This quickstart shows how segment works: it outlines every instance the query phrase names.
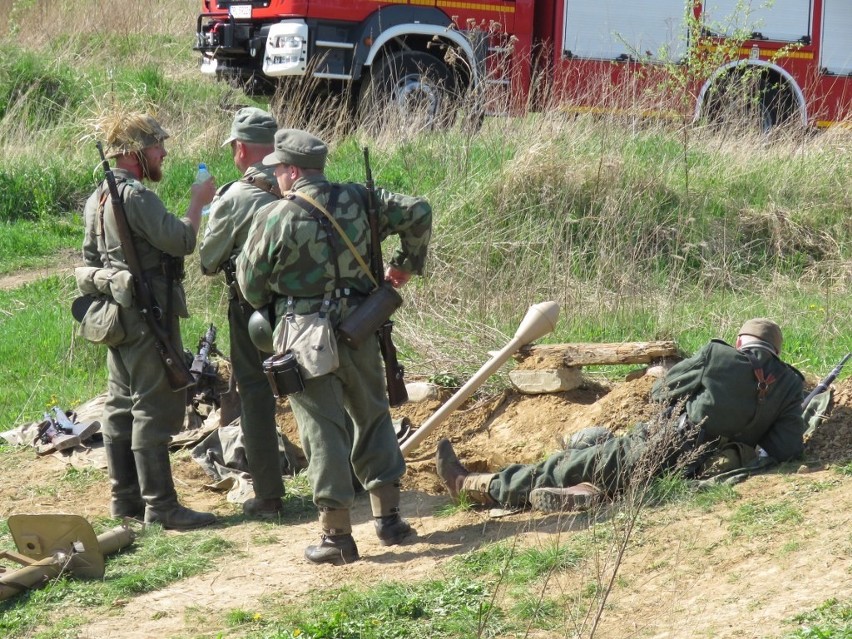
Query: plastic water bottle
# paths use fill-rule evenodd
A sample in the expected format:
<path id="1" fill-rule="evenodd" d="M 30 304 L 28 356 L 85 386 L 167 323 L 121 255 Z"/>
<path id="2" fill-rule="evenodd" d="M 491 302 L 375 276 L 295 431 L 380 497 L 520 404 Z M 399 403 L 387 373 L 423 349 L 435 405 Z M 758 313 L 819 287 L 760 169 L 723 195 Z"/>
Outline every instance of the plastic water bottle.
<path id="1" fill-rule="evenodd" d="M 200 163 L 198 166 L 198 170 L 196 174 L 195 181 L 196 184 L 200 184 L 212 179 L 212 177 L 205 163 Z M 206 216 L 209 214 L 210 208 L 209 204 L 203 206 L 201 213 L 202 216 Z"/>

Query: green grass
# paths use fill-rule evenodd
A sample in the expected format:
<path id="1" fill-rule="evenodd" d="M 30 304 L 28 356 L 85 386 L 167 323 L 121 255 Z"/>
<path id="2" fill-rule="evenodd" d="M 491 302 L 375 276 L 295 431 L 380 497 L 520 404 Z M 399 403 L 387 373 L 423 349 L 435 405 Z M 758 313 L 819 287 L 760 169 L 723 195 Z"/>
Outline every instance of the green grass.
<path id="1" fill-rule="evenodd" d="M 432 581 L 409 585 L 387 582 L 366 590 L 346 588 L 314 593 L 308 606 L 286 606 L 270 615 L 241 610 L 226 613 L 227 620 L 243 625 L 241 636 L 248 638 L 283 639 L 393 639 L 400 638 L 425 639 L 433 637 L 474 637 L 484 630 L 487 636 L 495 636 L 511 627 L 505 623 L 503 612 L 492 607 L 490 592 L 480 583 L 460 578 L 443 581 Z"/>
<path id="2" fill-rule="evenodd" d="M 783 635 L 783 639 L 852 639 L 852 603 L 844 600 L 830 599 L 811 611 L 794 616 L 788 623 L 799 627 L 795 630 Z"/>
<path id="3" fill-rule="evenodd" d="M 195 532 L 176 535 L 164 533 L 159 526 L 152 526 L 131 545 L 106 559 L 106 572 L 103 580 L 81 580 L 67 575 L 38 590 L 32 590 L 0 603 L 0 634 L 10 639 L 32 636 L 36 630 L 41 637 L 63 636 L 60 631 L 72 629 L 82 624 L 89 613 L 100 609 L 102 614 L 133 596 L 162 588 L 171 583 L 205 571 L 212 567 L 216 559 L 233 550 L 233 544 L 212 532 Z M 82 612 L 68 614 L 76 609 Z"/>
<path id="4" fill-rule="evenodd" d="M 784 502 L 776 503 L 748 503 L 741 506 L 732 514 L 728 521 L 728 527 L 732 537 L 760 538 L 764 536 L 783 532 L 803 522 L 803 516 L 800 510 L 792 504 Z"/>

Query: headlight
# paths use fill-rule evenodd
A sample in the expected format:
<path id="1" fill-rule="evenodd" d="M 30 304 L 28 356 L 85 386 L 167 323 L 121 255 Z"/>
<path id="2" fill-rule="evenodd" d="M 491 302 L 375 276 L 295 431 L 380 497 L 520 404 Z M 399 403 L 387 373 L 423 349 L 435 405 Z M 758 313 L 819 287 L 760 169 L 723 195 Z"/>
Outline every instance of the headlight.
<path id="1" fill-rule="evenodd" d="M 272 41 L 272 45 L 274 48 L 285 49 L 290 49 L 301 50 L 304 42 L 302 37 L 295 35 L 281 35 L 273 37 Z"/>

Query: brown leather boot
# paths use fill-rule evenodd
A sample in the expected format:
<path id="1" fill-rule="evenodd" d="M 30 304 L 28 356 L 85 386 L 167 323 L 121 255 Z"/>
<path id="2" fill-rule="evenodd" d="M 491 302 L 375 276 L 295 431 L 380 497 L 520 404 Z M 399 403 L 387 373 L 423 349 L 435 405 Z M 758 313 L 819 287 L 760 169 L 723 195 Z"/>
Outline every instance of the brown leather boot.
<path id="1" fill-rule="evenodd" d="M 533 509 L 546 512 L 580 511 L 588 509 L 603 500 L 604 494 L 596 485 L 586 482 L 564 488 L 538 488 L 531 491 L 529 495 L 529 501 Z"/>
<path id="2" fill-rule="evenodd" d="M 307 560 L 315 564 L 329 563 L 337 566 L 354 562 L 360 558 L 357 547 L 351 533 L 350 513 L 348 509 L 332 509 L 320 507 L 319 518 L 322 529 L 321 542 L 315 545 L 311 545 L 306 548 L 304 555 Z"/>
<path id="3" fill-rule="evenodd" d="M 437 473 L 448 489 L 453 501 L 458 502 L 460 493 L 464 492 L 472 502 L 483 505 L 496 505 L 496 501 L 490 496 L 488 489 L 491 481 L 496 476 L 492 474 L 471 474 L 460 462 L 449 440 L 445 438 L 438 441 L 436 457 L 436 467 Z"/>
<path id="4" fill-rule="evenodd" d="M 437 443 L 436 460 L 436 470 L 439 477 L 447 487 L 451 497 L 454 501 L 458 501 L 459 492 L 460 492 L 464 478 L 468 476 L 469 472 L 460 462 L 449 440 L 444 438 Z"/>

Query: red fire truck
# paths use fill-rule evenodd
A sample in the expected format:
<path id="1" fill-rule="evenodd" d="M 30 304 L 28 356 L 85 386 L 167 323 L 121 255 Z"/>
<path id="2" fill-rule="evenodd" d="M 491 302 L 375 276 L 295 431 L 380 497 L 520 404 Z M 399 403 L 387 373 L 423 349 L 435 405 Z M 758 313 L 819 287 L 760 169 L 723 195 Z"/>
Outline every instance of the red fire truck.
<path id="1" fill-rule="evenodd" d="M 755 105 L 763 126 L 791 122 L 822 127 L 841 122 L 848 124 L 852 115 L 852 4 L 846 0 L 583 0 L 581 0 L 202 0 L 203 12 L 198 16 L 196 49 L 201 55 L 201 72 L 252 89 L 270 88 L 287 79 L 308 84 L 332 95 L 346 95 L 354 107 L 386 103 L 427 105 L 433 115 L 448 111 L 462 95 L 481 95 L 480 104 L 488 113 L 538 108 L 544 103 L 575 111 L 625 111 L 642 114 L 711 117 L 723 113 L 736 92 L 731 89 L 747 79 L 754 90 L 750 103 Z M 658 99 L 663 86 L 667 101 Z"/>

